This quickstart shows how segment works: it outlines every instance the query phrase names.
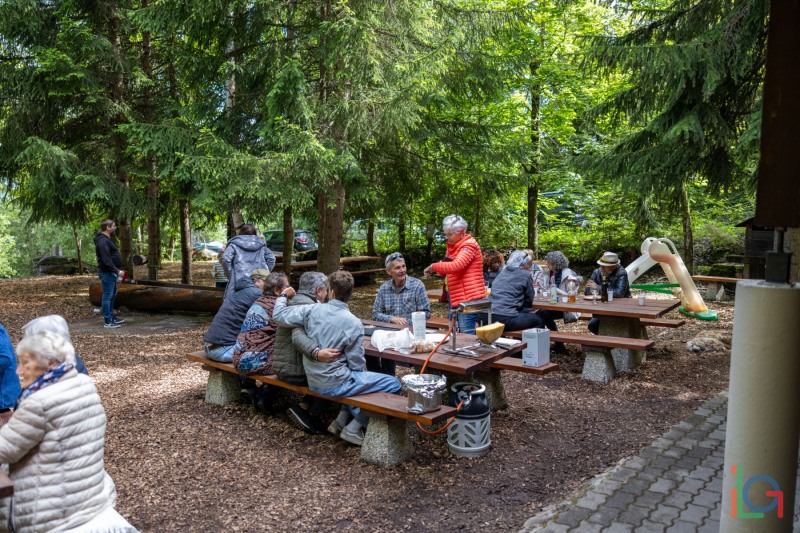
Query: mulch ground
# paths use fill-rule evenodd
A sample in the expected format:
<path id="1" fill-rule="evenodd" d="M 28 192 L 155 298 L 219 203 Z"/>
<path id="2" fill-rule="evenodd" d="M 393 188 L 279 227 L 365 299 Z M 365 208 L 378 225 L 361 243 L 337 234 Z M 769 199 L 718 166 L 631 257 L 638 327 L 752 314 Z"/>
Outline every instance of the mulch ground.
<path id="1" fill-rule="evenodd" d="M 244 403 L 221 408 L 203 403 L 207 374 L 182 356 L 199 347 L 210 317 L 124 312 L 127 323 L 118 330 L 103 330 L 102 320 L 88 300 L 88 286 L 95 276 L 33 278 L 0 282 L 0 319 L 17 343 L 21 326 L 34 317 L 51 313 L 63 314 L 73 329 L 73 342 L 90 369 L 107 411 L 106 468 L 118 486 L 117 510 L 142 531 L 163 532 L 206 531 L 379 531 L 423 530 L 518 531 L 524 522 L 547 504 L 562 500 L 582 483 L 639 450 L 727 386 L 730 351 L 723 349 L 691 353 L 685 343 L 699 334 L 709 334 L 730 342 L 734 303 L 711 303 L 721 319 L 717 322 L 688 321 L 681 329 L 650 328 L 658 346 L 648 354 L 646 365 L 603 386 L 580 380 L 583 358 L 577 346 L 568 354 L 551 356 L 561 369 L 544 377 L 505 371 L 503 379 L 511 407 L 491 415 L 492 451 L 482 458 L 464 459 L 449 453 L 444 436 L 429 437 L 412 429 L 415 454 L 408 463 L 384 470 L 359 461 L 359 448 L 331 436 L 309 436 L 289 425 L 284 415 L 266 416 Z M 369 318 L 377 284 L 357 289 L 351 308 L 358 317 Z M 193 278 L 209 285 L 211 263 L 194 263 Z M 178 264 L 167 264 L 161 279 L 178 281 Z M 435 303 L 434 316 L 445 316 L 445 306 Z M 281 414 L 296 398 L 280 399 Z M 565 329 L 583 331 L 586 323 L 581 321 Z M 439 286 L 435 280 L 424 280 L 430 287 Z"/>

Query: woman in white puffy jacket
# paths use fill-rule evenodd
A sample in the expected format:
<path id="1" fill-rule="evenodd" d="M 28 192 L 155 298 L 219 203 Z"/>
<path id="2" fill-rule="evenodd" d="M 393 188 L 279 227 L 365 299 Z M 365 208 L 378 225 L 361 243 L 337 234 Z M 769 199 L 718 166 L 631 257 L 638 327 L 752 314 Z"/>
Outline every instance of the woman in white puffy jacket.
<path id="1" fill-rule="evenodd" d="M 63 336 L 47 332 L 24 337 L 17 347 L 18 369 L 22 390 L 18 407 L 9 421 L 0 430 L 0 462 L 9 465 L 9 474 L 14 484 L 14 496 L 0 500 L 0 528 L 20 533 L 46 531 L 136 531 L 113 508 L 117 500 L 114 483 L 104 469 L 104 443 L 106 420 L 104 408 L 91 378 L 76 371 L 73 345 Z"/>

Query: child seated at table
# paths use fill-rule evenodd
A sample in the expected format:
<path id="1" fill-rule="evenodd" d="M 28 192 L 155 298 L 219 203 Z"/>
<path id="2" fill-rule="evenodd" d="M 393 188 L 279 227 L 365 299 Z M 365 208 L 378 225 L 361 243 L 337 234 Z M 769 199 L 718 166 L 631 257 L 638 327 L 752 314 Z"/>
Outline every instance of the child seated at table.
<path id="1" fill-rule="evenodd" d="M 332 398 L 341 398 L 375 392 L 398 393 L 401 389 L 401 383 L 396 377 L 367 371 L 363 345 L 363 326 L 360 320 L 351 313 L 347 304 L 351 300 L 354 283 L 352 275 L 346 271 L 336 271 L 328 277 L 329 303 L 292 306 L 287 306 L 287 296 L 281 296 L 276 300 L 273 317 L 277 325 L 285 327 L 303 327 L 308 336 L 316 341 L 319 348 L 337 349 L 341 351 L 340 359 L 330 363 L 319 362 L 312 353 L 313 360 L 304 357 L 303 363 L 310 390 Z M 328 427 L 328 431 L 355 445 L 363 445 L 364 431 L 369 419 L 360 414 L 359 407 L 343 406 L 336 420 Z"/>

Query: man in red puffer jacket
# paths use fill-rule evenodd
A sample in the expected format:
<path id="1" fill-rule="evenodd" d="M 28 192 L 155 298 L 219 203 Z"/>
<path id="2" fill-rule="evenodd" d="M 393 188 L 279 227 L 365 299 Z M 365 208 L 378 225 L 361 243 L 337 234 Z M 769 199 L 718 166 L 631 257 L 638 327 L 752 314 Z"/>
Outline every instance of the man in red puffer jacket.
<path id="1" fill-rule="evenodd" d="M 427 277 L 435 273 L 447 277 L 447 286 L 449 291 L 451 313 L 462 302 L 482 298 L 486 296 L 483 275 L 483 259 L 480 247 L 475 239 L 470 235 L 466 233 L 467 223 L 463 218 L 457 215 L 450 215 L 443 220 L 443 229 L 447 240 L 446 255 L 445 260 L 430 265 L 423 271 Z M 459 331 L 465 333 L 474 334 L 476 321 L 480 313 L 462 313 L 458 315 Z"/>

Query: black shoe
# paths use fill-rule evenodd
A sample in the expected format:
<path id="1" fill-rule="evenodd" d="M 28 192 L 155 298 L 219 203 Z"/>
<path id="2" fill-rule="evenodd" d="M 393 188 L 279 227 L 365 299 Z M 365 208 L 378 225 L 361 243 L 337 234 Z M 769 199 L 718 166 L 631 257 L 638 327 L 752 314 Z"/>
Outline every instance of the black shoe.
<path id="1" fill-rule="evenodd" d="M 556 342 L 553 348 L 553 352 L 557 354 L 569 354 L 568 350 L 563 342 Z"/>
<path id="2" fill-rule="evenodd" d="M 309 415 L 311 419 L 313 428 L 314 427 L 316 434 L 323 434 L 323 435 L 327 433 L 327 424 L 318 416 L 313 415 Z"/>
<path id="3" fill-rule="evenodd" d="M 264 387 L 253 387 L 248 389 L 249 396 L 253 405 L 256 410 L 262 413 L 271 415 L 274 414 L 274 410 L 271 404 L 266 397 L 265 391 L 263 391 Z"/>
<path id="4" fill-rule="evenodd" d="M 287 409 L 286 413 L 291 423 L 300 429 L 311 435 L 318 434 L 310 415 L 307 411 L 296 405 Z"/>
<path id="5" fill-rule="evenodd" d="M 125 323 L 125 320 L 116 316 L 113 316 L 112 321 L 113 322 L 117 324 L 121 324 Z"/>

